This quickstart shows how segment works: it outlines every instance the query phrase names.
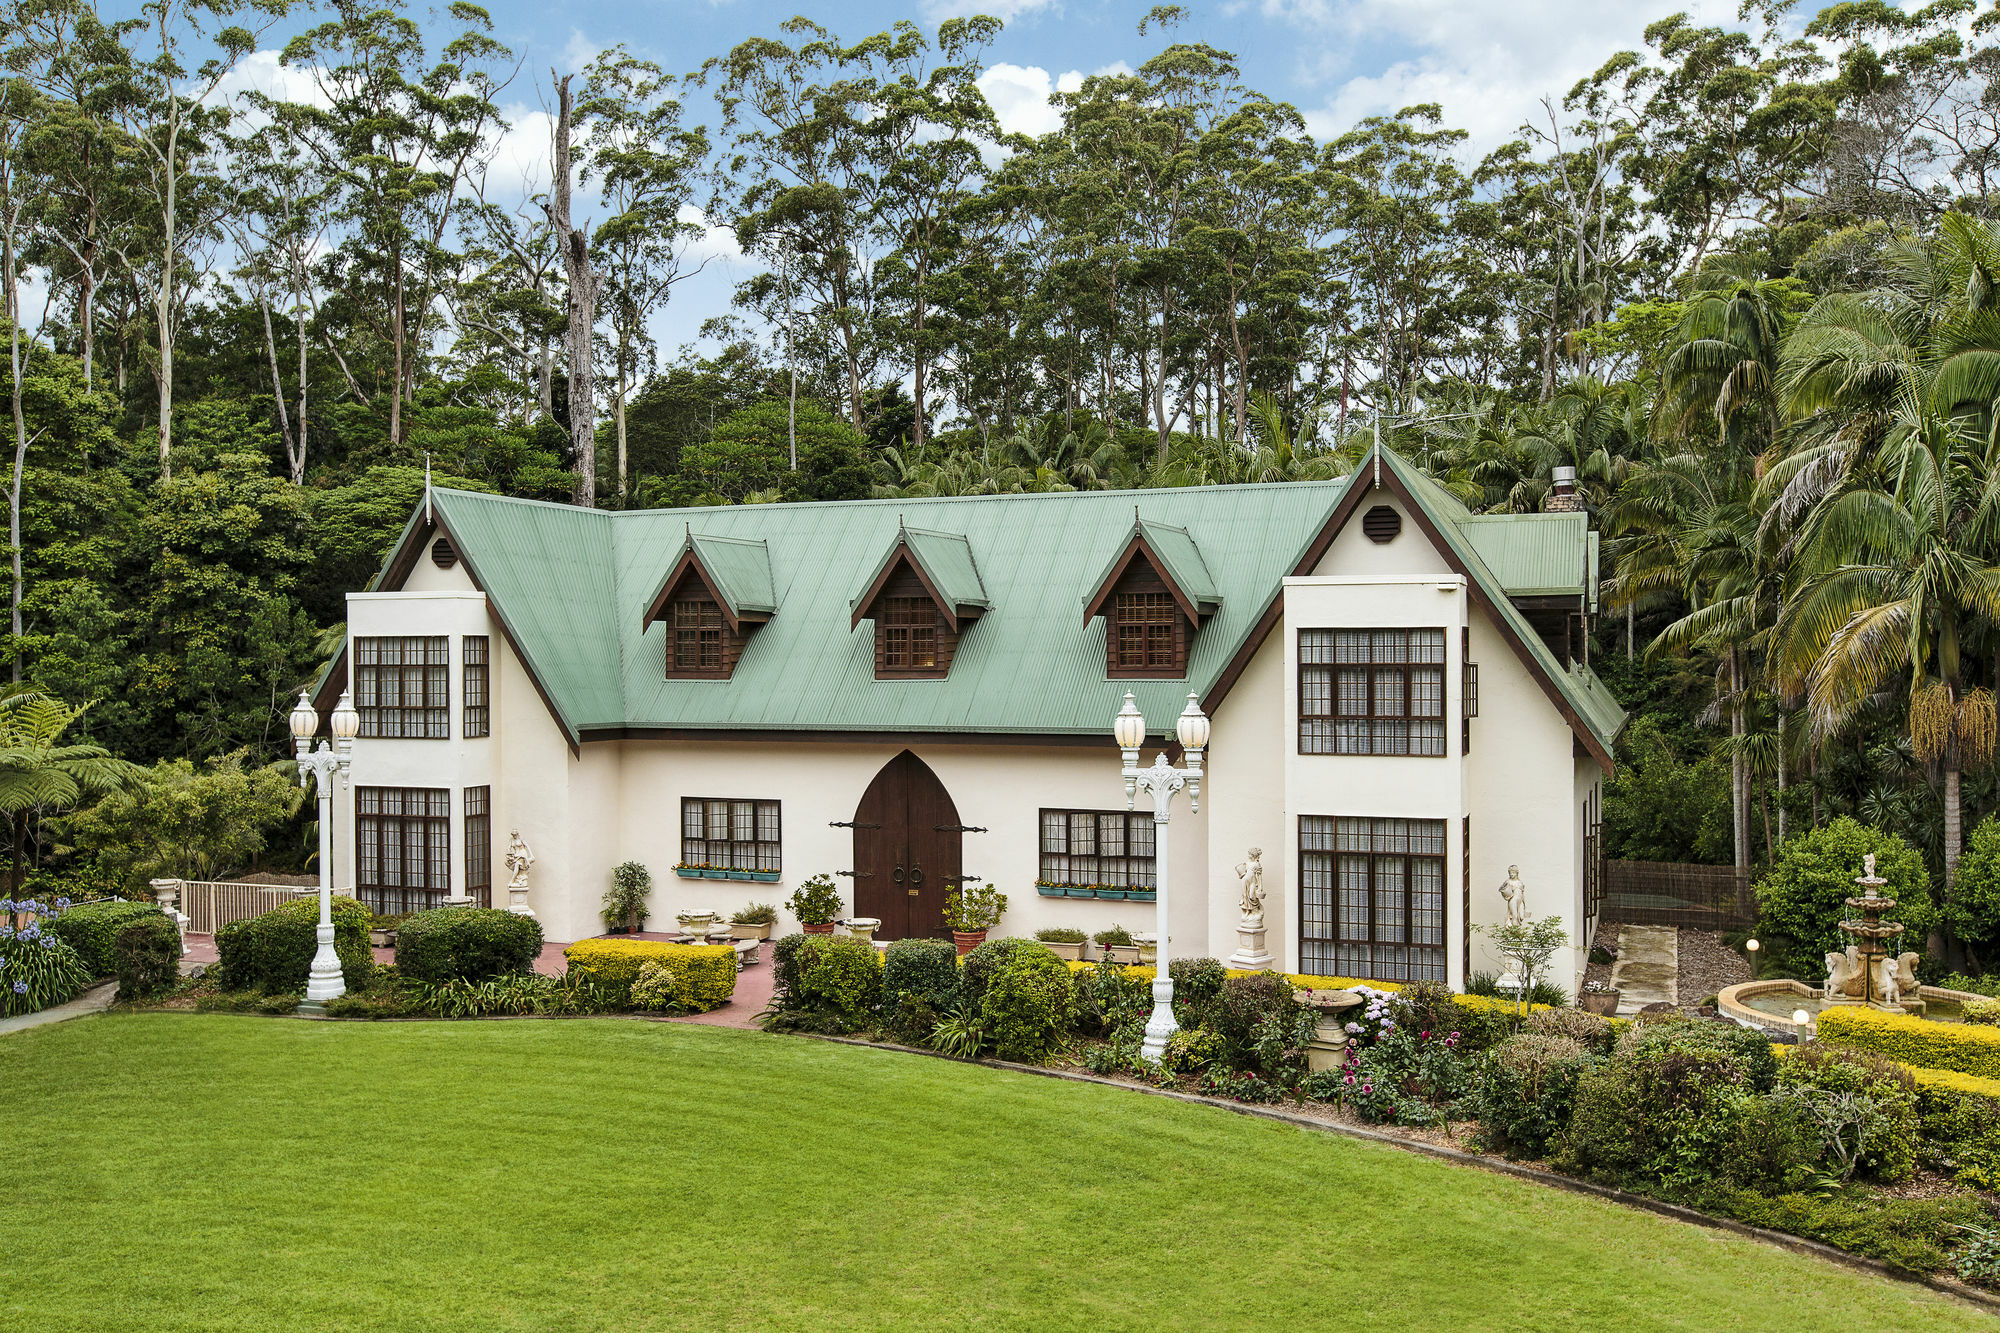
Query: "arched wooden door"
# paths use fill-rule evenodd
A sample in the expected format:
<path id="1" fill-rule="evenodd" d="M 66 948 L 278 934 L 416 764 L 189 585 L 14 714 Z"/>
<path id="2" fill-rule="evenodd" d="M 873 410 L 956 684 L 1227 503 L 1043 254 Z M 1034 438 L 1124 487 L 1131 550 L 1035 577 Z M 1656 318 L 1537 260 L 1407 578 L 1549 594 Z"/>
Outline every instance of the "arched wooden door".
<path id="1" fill-rule="evenodd" d="M 864 793 L 854 817 L 854 899 L 856 916 L 880 918 L 882 925 L 876 937 L 890 940 L 914 936 L 943 936 L 946 932 L 943 913 L 946 890 L 962 873 L 962 830 L 954 802 L 929 766 L 907 749 L 884 766 Z"/>

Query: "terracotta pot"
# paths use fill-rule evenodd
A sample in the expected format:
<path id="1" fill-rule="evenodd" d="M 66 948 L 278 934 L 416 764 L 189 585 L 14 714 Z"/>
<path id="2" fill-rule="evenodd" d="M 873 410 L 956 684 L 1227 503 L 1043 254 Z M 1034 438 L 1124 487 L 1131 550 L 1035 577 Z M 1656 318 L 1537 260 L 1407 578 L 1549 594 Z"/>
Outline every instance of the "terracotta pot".
<path id="1" fill-rule="evenodd" d="M 958 955 L 962 957 L 967 955 L 984 942 L 987 932 L 983 930 L 968 932 L 954 931 L 952 933 Z"/>
<path id="2" fill-rule="evenodd" d="M 1614 990 L 1607 992 L 1586 992 L 1579 997 L 1581 1007 L 1588 1012 L 1607 1017 L 1615 1015 L 1620 1001 L 1620 992 Z"/>
<path id="3" fill-rule="evenodd" d="M 805 933 L 811 935 L 831 935 L 835 929 L 833 923 L 816 924 L 802 923 L 801 930 Z"/>

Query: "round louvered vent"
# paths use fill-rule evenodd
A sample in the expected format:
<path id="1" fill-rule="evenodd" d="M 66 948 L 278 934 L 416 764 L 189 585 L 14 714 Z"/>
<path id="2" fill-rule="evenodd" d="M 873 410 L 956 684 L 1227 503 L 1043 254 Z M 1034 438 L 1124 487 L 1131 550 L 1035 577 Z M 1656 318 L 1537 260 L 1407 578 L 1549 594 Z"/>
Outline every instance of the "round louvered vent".
<path id="1" fill-rule="evenodd" d="M 449 538 L 440 537 L 434 543 L 431 549 L 431 557 L 437 566 L 448 569 L 457 564 L 458 556 Z"/>
<path id="2" fill-rule="evenodd" d="M 1385 544 L 1391 541 L 1399 534 L 1402 523 L 1401 514 L 1389 505 L 1377 505 L 1369 510 L 1364 516 L 1362 525 L 1364 533 L 1370 540 L 1378 544 Z"/>

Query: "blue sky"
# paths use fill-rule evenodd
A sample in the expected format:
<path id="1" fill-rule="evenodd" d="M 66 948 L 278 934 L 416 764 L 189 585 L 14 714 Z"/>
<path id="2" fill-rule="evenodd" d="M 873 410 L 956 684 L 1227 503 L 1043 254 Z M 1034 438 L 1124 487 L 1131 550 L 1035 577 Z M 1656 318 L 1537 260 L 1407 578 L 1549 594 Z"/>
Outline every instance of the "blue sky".
<path id="1" fill-rule="evenodd" d="M 1468 131 L 1467 164 L 1512 135 L 1519 125 L 1618 49 L 1640 49 L 1646 23 L 1682 7 L 1704 22 L 1734 23 L 1736 0 L 1224 0 L 1194 0 L 1174 39 L 1205 41 L 1238 54 L 1246 84 L 1299 107 L 1315 135 L 1334 137 L 1365 116 L 1431 100 L 1442 104 L 1448 122 Z M 492 167 L 496 196 L 541 188 L 547 177 L 549 70 L 574 71 L 603 49 L 618 43 L 668 69 L 687 73 L 750 35 L 776 35 L 780 22 L 802 10 L 798 0 L 488 0 L 497 35 L 525 59 L 503 100 L 512 127 Z M 1048 92 L 1101 69 L 1139 66 L 1169 39 L 1136 31 L 1151 4 L 1120 0 L 853 0 L 802 9 L 845 40 L 859 39 L 907 16 L 932 31 L 942 18 L 984 12 L 1004 19 L 1007 27 L 987 53 L 984 88 L 1006 128 L 1031 132 L 1051 127 Z M 708 316 L 727 310 L 730 288 L 749 271 L 723 232 L 712 233 L 707 271 L 680 286 L 654 330 L 668 359 Z M 287 81 L 272 48 L 251 57 L 234 81 L 278 90 Z M 714 120 L 714 106 L 691 100 L 690 121 Z M 107 13 L 134 12 L 138 0 L 105 0 Z"/>

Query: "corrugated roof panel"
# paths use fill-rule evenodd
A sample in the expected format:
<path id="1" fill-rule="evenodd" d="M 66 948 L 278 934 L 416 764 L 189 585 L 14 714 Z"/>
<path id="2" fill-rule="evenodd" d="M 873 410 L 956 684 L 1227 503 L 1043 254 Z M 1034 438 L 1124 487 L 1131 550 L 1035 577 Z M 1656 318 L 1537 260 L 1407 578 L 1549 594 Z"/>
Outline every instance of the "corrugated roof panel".
<path id="1" fill-rule="evenodd" d="M 732 610 L 738 614 L 745 612 L 774 613 L 777 606 L 767 544 L 762 540 L 714 536 L 690 531 L 687 538 L 718 585 L 718 591 L 730 602 Z"/>
<path id="2" fill-rule="evenodd" d="M 1142 519 L 1137 522 L 1148 543 L 1169 568 L 1165 571 L 1197 605 L 1219 603 L 1221 596 L 1199 547 L 1186 528 Z"/>
<path id="3" fill-rule="evenodd" d="M 1588 518 L 1580 512 L 1464 516 L 1455 520 L 1458 528 L 1511 596 L 1578 594 L 1586 589 L 1587 571 Z"/>
<path id="4" fill-rule="evenodd" d="M 905 528 L 902 536 L 913 556 L 943 596 L 957 606 L 990 607 L 990 602 L 967 538 L 962 533 Z"/>

